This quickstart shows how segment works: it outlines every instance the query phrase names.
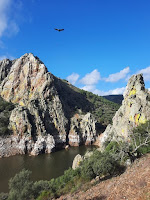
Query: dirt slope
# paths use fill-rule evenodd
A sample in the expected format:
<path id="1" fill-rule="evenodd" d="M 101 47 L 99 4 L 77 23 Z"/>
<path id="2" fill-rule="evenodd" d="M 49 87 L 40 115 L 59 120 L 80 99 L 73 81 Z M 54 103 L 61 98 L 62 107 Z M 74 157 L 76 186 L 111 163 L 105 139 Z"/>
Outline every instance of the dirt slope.
<path id="1" fill-rule="evenodd" d="M 98 184 L 92 187 L 85 192 L 86 191 L 81 191 L 74 194 L 60 197 L 59 200 L 76 200 L 74 199 L 83 200 L 150 200 L 150 154 L 149 154 L 138 160 L 121 175 L 105 181 L 101 182 Z"/>

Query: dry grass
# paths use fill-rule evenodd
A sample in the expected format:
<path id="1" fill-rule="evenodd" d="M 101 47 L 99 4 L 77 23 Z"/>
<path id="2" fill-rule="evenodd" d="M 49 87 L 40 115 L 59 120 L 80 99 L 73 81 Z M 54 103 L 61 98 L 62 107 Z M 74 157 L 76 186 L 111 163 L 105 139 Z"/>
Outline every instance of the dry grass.
<path id="1" fill-rule="evenodd" d="M 114 177 L 108 180 L 104 181 L 103 181 L 92 187 L 85 192 L 86 191 L 80 191 L 74 194 L 69 194 L 65 196 L 60 197 L 59 200 L 150 200 L 150 154 L 147 154 L 147 155 L 135 161 L 135 163 L 130 167 L 121 175 L 117 177 Z"/>

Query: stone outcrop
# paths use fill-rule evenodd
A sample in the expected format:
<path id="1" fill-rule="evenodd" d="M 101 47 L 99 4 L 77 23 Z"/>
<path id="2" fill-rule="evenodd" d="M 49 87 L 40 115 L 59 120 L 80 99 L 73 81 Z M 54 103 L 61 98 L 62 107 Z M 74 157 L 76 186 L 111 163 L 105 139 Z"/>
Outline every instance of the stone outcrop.
<path id="1" fill-rule="evenodd" d="M 38 155 L 41 153 L 50 153 L 54 150 L 55 146 L 55 142 L 53 136 L 52 136 L 48 134 L 47 136 L 38 136 L 37 140 L 38 141 L 34 142 L 31 137 L 27 136 L 23 136 L 21 137 L 17 135 L 10 136 L 5 138 L 1 137 L 0 138 L 0 158 L 5 157 L 7 157 L 18 154 L 24 154 L 28 153 L 31 155 Z"/>
<path id="2" fill-rule="evenodd" d="M 81 162 L 84 160 L 83 156 L 82 156 L 79 154 L 77 154 L 74 159 L 73 161 L 72 168 L 72 169 L 76 170 L 75 169 L 79 167 Z"/>
<path id="3" fill-rule="evenodd" d="M 9 128 L 12 132 L 12 136 L 6 138 L 13 144 L 9 147 L 12 151 L 10 155 L 18 153 L 30 153 L 34 155 L 45 152 L 49 153 L 57 148 L 61 148 L 67 144 L 73 145 L 90 144 L 95 140 L 96 136 L 95 119 L 90 113 L 85 114 L 79 114 L 79 122 L 76 118 L 77 112 L 76 106 L 81 112 L 87 113 L 88 109 L 88 103 L 84 100 L 77 102 L 81 97 L 81 95 L 69 88 L 67 84 L 50 73 L 42 62 L 36 57 L 33 54 L 29 53 L 13 61 L 6 59 L 0 62 L 0 73 L 1 77 L 0 92 L 1 97 L 7 101 L 15 104 L 15 108 L 12 112 L 10 118 Z M 10 150 L 6 153 L 3 147 L 7 148 L 7 142 L 3 142 L 2 149 L 0 146 L 1 157 L 9 154 Z M 13 137 L 16 138 L 13 142 Z"/>
<path id="4" fill-rule="evenodd" d="M 96 134 L 96 128 L 95 126 L 96 122 L 94 118 L 91 114 L 92 113 L 87 113 L 86 115 L 76 114 L 71 118 L 71 121 L 69 135 L 69 144 L 72 146 L 78 146 L 79 144 L 83 144 L 83 143 L 88 145 L 92 144 L 95 140 Z"/>
<path id="5" fill-rule="evenodd" d="M 5 78 L 6 78 L 9 72 L 13 62 L 14 61 L 10 61 L 9 59 L 5 59 L 1 61 L 0 62 L 0 82 Z"/>
<path id="6" fill-rule="evenodd" d="M 53 136 L 48 134 L 47 136 L 39 136 L 36 142 L 35 143 L 33 148 L 31 152 L 31 155 L 38 155 L 40 153 L 44 153 L 42 152 L 47 153 L 51 153 L 55 147 L 55 142 Z"/>
<path id="7" fill-rule="evenodd" d="M 144 82 L 142 74 L 137 74 L 139 75 L 133 75 L 129 80 L 126 89 L 124 93 L 124 99 L 120 108 L 116 113 L 113 119 L 113 123 L 112 125 L 108 125 L 104 133 L 100 135 L 99 141 L 99 145 L 102 146 L 105 142 L 106 141 L 114 140 L 118 140 L 122 139 L 127 141 L 128 139 L 129 134 L 133 129 L 134 128 L 140 124 L 144 123 L 148 120 L 150 120 L 150 92 L 146 89 L 145 88 Z"/>
<path id="8" fill-rule="evenodd" d="M 82 162 L 86 159 L 87 159 L 91 156 L 93 155 L 93 151 L 89 152 L 85 152 L 87 153 L 83 156 L 79 154 L 76 155 L 73 161 L 72 168 L 73 169 L 75 170 L 76 168 L 80 167 L 81 162 Z"/>

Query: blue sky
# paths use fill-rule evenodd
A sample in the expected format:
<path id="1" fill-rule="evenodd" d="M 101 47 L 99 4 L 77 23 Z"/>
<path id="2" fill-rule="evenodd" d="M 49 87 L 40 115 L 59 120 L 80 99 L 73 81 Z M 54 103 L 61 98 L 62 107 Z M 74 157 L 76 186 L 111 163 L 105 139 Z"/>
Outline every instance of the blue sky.
<path id="1" fill-rule="evenodd" d="M 148 0 L 0 0 L 0 60 L 7 57 L 11 59 L 18 58 L 24 54 L 31 52 L 42 60 L 45 64 L 50 72 L 63 79 L 67 79 L 76 86 L 100 95 L 113 94 L 118 94 L 123 92 L 129 77 L 134 74 L 142 72 L 144 76 L 146 87 L 150 89 L 150 1 Z M 55 31 L 54 28 L 64 28 L 64 31 L 60 32 Z"/>

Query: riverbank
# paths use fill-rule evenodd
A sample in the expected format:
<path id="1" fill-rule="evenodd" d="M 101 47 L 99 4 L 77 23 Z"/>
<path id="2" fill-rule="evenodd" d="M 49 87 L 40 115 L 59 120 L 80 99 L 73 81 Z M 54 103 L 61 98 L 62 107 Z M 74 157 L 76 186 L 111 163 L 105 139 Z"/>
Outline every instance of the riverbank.
<path id="1" fill-rule="evenodd" d="M 8 192 L 8 180 L 12 177 L 17 173 L 18 173 L 24 168 L 29 170 L 32 171 L 31 179 L 34 181 L 39 180 L 50 180 L 51 178 L 55 178 L 63 174 L 65 170 L 72 166 L 72 164 L 74 157 L 78 154 L 84 155 L 87 150 L 91 150 L 96 147 L 92 146 L 82 146 L 78 147 L 70 147 L 68 151 L 64 149 L 50 154 L 43 154 L 38 156 L 20 155 L 13 156 L 6 158 L 1 158 L 0 161 L 0 192 Z"/>

